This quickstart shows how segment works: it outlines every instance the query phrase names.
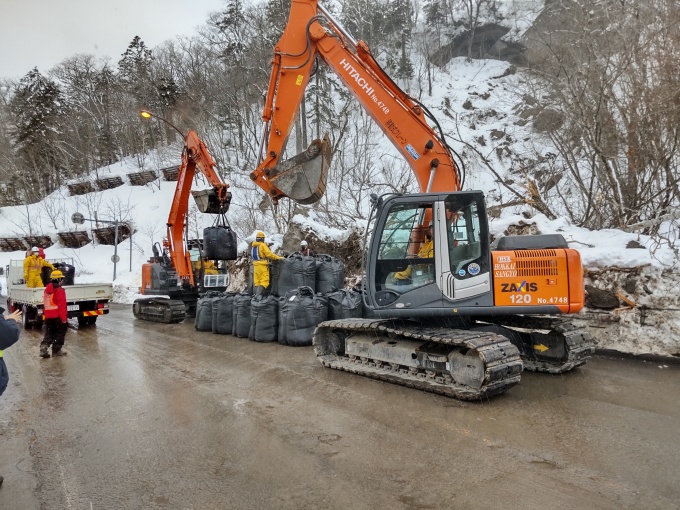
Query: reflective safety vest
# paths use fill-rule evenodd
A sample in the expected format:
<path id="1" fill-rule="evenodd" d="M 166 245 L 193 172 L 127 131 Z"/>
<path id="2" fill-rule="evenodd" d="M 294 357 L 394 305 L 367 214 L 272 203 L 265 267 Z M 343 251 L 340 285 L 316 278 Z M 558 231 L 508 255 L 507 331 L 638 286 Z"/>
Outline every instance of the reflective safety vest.
<path id="1" fill-rule="evenodd" d="M 4 351 L 0 350 L 0 358 L 4 357 L 3 356 L 3 352 Z"/>
<path id="2" fill-rule="evenodd" d="M 43 304 L 44 309 L 43 313 L 46 315 L 47 310 L 53 311 L 51 310 L 58 310 L 58 305 L 54 303 L 54 299 L 55 293 L 49 294 L 45 293 L 44 295 Z"/>

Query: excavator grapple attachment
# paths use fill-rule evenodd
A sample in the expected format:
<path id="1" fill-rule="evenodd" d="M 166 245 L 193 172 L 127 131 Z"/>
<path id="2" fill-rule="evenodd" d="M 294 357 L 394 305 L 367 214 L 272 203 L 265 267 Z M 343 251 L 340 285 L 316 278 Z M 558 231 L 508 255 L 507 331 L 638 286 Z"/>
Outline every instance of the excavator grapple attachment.
<path id="1" fill-rule="evenodd" d="M 225 214 L 228 210 L 230 206 L 231 194 L 227 193 L 226 200 L 220 200 L 218 193 L 215 189 L 207 189 L 209 190 L 195 191 L 191 191 L 198 209 L 201 213 L 214 214 Z"/>
<path id="2" fill-rule="evenodd" d="M 327 173 L 331 160 L 330 142 L 327 135 L 321 140 L 314 140 L 310 145 L 307 150 L 287 160 L 280 163 L 269 170 L 267 174 L 270 182 L 296 203 L 309 204 L 317 202 L 324 194 L 326 189 Z"/>

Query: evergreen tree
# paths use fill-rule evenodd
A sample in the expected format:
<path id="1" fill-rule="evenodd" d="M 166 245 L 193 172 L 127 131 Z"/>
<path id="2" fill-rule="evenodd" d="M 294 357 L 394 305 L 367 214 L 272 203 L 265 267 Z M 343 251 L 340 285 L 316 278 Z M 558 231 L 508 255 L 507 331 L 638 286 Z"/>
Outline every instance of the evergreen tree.
<path id="1" fill-rule="evenodd" d="M 51 192 L 61 184 L 61 170 L 66 155 L 61 142 L 65 126 L 62 120 L 68 116 L 65 98 L 59 86 L 54 82 L 41 75 L 37 68 L 35 68 L 21 79 L 10 102 L 10 109 L 15 127 L 13 132 L 14 144 L 13 149 L 19 159 L 24 181 L 25 197 L 27 201 L 34 201 Z"/>

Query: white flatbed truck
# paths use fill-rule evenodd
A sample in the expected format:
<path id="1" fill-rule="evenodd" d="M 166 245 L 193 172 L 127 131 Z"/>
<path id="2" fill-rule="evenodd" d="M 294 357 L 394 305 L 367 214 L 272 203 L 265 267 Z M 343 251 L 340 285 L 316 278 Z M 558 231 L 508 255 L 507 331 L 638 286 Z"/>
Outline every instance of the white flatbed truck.
<path id="1" fill-rule="evenodd" d="M 22 310 L 24 328 L 29 329 L 33 328 L 40 329 L 43 323 L 43 301 L 44 287 L 30 288 L 24 283 L 23 274 L 23 260 L 12 260 L 7 268 L 7 305 L 10 312 L 18 309 Z M 89 284 L 78 284 L 64 285 L 67 303 L 68 317 L 77 319 L 79 326 L 94 324 L 99 316 L 109 313 L 109 304 L 113 296 L 113 288 L 111 283 L 93 283 Z M 47 260 L 53 264 L 62 263 L 73 266 L 73 259 Z"/>

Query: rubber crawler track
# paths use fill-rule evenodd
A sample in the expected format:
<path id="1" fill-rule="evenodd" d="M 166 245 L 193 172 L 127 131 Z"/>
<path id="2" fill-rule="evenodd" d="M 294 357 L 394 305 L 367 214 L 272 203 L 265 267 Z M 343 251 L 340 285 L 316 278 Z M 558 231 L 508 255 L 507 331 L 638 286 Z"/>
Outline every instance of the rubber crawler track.
<path id="1" fill-rule="evenodd" d="M 555 374 L 565 373 L 587 362 L 595 354 L 595 345 L 590 334 L 585 327 L 579 327 L 570 320 L 530 316 L 494 318 L 494 323 L 512 327 L 518 327 L 528 330 L 548 330 L 558 334 L 561 338 L 567 355 L 566 359 L 558 360 L 541 359 L 535 356 L 528 356 L 522 353 L 522 358 L 525 370 Z"/>
<path id="2" fill-rule="evenodd" d="M 134 302 L 133 307 L 133 314 L 137 319 L 163 323 L 178 323 L 184 321 L 186 314 L 186 307 L 183 301 L 177 300 L 152 298 L 146 299 L 139 299 Z"/>
<path id="3" fill-rule="evenodd" d="M 313 341 L 316 355 L 324 366 L 357 374 L 388 382 L 463 400 L 477 400 L 501 393 L 518 383 L 523 366 L 518 349 L 506 338 L 495 333 L 475 332 L 439 327 L 423 328 L 416 324 L 405 321 L 359 319 L 346 319 L 322 322 L 315 331 Z M 484 381 L 479 389 L 427 377 L 424 373 L 411 374 L 406 370 L 395 370 L 371 363 L 354 362 L 344 355 L 344 340 L 351 333 L 368 332 L 399 337 L 406 339 L 431 342 L 460 347 L 465 350 L 476 350 L 484 364 L 485 372 Z"/>

